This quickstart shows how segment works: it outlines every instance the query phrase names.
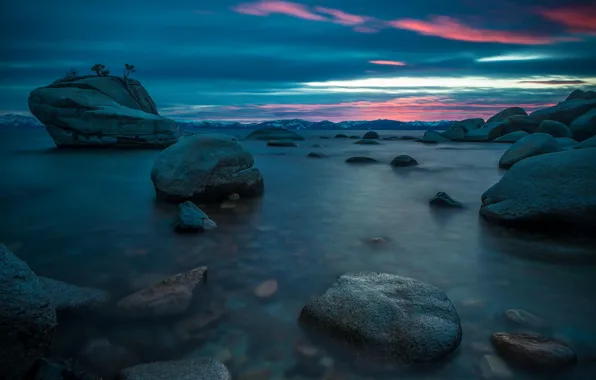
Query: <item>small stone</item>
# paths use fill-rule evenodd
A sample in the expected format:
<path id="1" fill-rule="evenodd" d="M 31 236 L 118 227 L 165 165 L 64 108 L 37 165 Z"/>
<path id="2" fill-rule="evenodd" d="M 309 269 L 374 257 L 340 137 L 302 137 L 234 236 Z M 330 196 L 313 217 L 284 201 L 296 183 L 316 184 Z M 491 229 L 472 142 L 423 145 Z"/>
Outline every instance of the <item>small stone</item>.
<path id="1" fill-rule="evenodd" d="M 505 378 L 509 378 L 513 376 L 512 372 L 507 365 L 502 359 L 495 355 L 484 355 L 483 360 L 481 366 L 481 370 L 484 378 L 488 379 Z"/>
<path id="2" fill-rule="evenodd" d="M 312 147 L 315 148 L 323 148 L 323 145 L 319 144 L 313 144 Z"/>
<path id="3" fill-rule="evenodd" d="M 267 146 L 276 147 L 295 147 L 299 146 L 293 141 L 289 140 L 273 140 L 267 142 Z"/>
<path id="4" fill-rule="evenodd" d="M 276 293 L 278 288 L 278 284 L 276 280 L 275 279 L 271 279 L 260 284 L 260 285 L 256 287 L 254 292 L 256 296 L 260 297 L 261 298 L 266 298 L 270 297 Z"/>
<path id="5" fill-rule="evenodd" d="M 380 145 L 380 143 L 378 141 L 370 139 L 363 139 L 355 142 L 354 144 L 363 145 Z"/>
<path id="6" fill-rule="evenodd" d="M 438 192 L 431 200 L 430 198 L 429 204 L 432 206 L 448 208 L 461 208 L 463 207 L 462 203 L 456 201 L 447 194 L 443 192 Z"/>
<path id="7" fill-rule="evenodd" d="M 368 242 L 374 245 L 379 245 L 386 244 L 387 242 L 387 240 L 381 237 L 376 237 L 368 240 Z"/>

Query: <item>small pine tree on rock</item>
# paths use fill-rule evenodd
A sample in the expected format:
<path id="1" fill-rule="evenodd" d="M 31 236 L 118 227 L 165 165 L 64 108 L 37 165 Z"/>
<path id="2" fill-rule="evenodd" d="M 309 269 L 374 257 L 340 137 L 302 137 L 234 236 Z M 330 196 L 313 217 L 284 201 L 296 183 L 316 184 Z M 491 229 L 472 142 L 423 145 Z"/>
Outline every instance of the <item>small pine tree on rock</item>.
<path id="1" fill-rule="evenodd" d="M 136 71 L 135 67 L 134 65 L 126 64 L 125 65 L 124 74 L 124 78 L 125 80 L 128 79 L 129 76 Z"/>
<path id="2" fill-rule="evenodd" d="M 97 76 L 101 76 L 104 71 L 106 71 L 106 66 L 102 64 L 96 64 L 91 67 L 91 71 L 95 72 Z"/>
<path id="3" fill-rule="evenodd" d="M 102 76 L 106 76 L 110 75 L 110 71 L 107 69 L 105 69 L 101 71 L 100 74 Z"/>

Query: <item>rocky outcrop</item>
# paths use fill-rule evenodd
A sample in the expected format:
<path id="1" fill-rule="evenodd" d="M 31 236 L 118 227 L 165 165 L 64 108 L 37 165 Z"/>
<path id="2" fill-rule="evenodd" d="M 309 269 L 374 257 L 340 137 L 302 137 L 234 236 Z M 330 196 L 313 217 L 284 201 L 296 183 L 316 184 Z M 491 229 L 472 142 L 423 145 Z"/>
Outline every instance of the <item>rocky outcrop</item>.
<path id="1" fill-rule="evenodd" d="M 378 133 L 374 131 L 367 131 L 362 138 L 363 139 L 379 139 L 380 137 Z"/>
<path id="2" fill-rule="evenodd" d="M 264 141 L 275 140 L 291 140 L 298 141 L 305 140 L 304 137 L 293 131 L 288 130 L 284 128 L 261 128 L 263 129 L 258 129 L 250 133 L 246 138 L 246 140 L 260 140 Z"/>
<path id="3" fill-rule="evenodd" d="M 465 132 L 467 133 L 471 131 L 475 130 L 481 127 L 485 124 L 484 120 L 480 118 L 469 118 L 471 119 L 467 119 L 459 121 L 452 125 L 450 129 L 461 129 Z"/>
<path id="4" fill-rule="evenodd" d="M 566 99 L 566 101 L 570 100 L 583 99 L 589 100 L 590 99 L 596 99 L 596 91 L 585 91 L 577 89 L 576 88 Z"/>
<path id="5" fill-rule="evenodd" d="M 518 132 L 513 132 L 502 136 L 495 139 L 493 142 L 498 143 L 514 143 L 527 136 L 528 136 L 528 133 L 524 131 L 516 131 Z"/>
<path id="6" fill-rule="evenodd" d="M 465 137 L 465 141 L 476 142 L 485 142 L 492 141 L 497 138 L 503 135 L 504 131 L 504 124 L 501 122 L 492 122 L 484 125 L 481 128 L 468 132 Z"/>
<path id="7" fill-rule="evenodd" d="M 72 80 L 58 81 L 50 85 L 33 90 L 29 97 L 29 106 L 31 113 L 43 123 L 57 146 L 62 147 L 95 146 L 135 147 L 167 146 L 176 142 L 179 136 L 179 130 L 175 121 L 159 116 L 155 104 L 146 90 L 138 81 L 111 76 L 84 76 Z"/>
<path id="8" fill-rule="evenodd" d="M 555 106 L 535 111 L 530 116 L 535 119 L 540 121 L 547 120 L 555 120 L 570 126 L 574 120 L 596 107 L 596 99 L 589 99 L 575 98 L 577 99 L 561 102 Z"/>
<path id="9" fill-rule="evenodd" d="M 225 365 L 215 360 L 208 358 L 202 358 L 198 359 L 190 359 L 175 361 L 156 362 L 134 366 L 121 371 L 119 378 L 121 380 L 162 380 L 171 379 L 188 380 L 192 379 L 217 380 L 231 380 L 231 376 Z"/>
<path id="10" fill-rule="evenodd" d="M 174 230 L 178 232 L 185 232 L 206 231 L 215 229 L 217 227 L 216 223 L 212 220 L 198 207 L 190 201 L 186 201 L 178 206 L 178 213 L 176 218 L 173 223 Z"/>
<path id="11" fill-rule="evenodd" d="M 99 289 L 82 287 L 77 286 L 52 279 L 39 276 L 38 279 L 42 287 L 50 299 L 51 306 L 55 308 L 57 312 L 84 312 L 96 310 L 105 306 L 110 301 L 110 295 L 105 291 Z"/>
<path id="12" fill-rule="evenodd" d="M 458 314 L 454 306 L 441 290 L 429 284 L 410 278 L 390 274 L 365 272 L 342 275 L 335 284 L 321 296 L 313 300 L 302 309 L 299 319 L 304 327 L 316 329 L 342 342 L 354 344 L 384 359 L 396 359 L 408 362 L 427 362 L 444 358 L 457 348 L 461 342 L 462 331 Z"/>
<path id="13" fill-rule="evenodd" d="M 396 157 L 390 162 L 391 167 L 392 166 L 397 167 L 403 167 L 416 166 L 419 164 L 418 163 L 415 159 L 408 155 L 400 155 Z"/>
<path id="14" fill-rule="evenodd" d="M 564 343 L 556 340 L 537 335 L 529 334 L 520 334 L 494 333 L 491 338 L 492 343 L 496 350 L 506 361 L 515 366 L 536 371 L 544 372 L 560 370 L 574 365 L 577 361 L 576 355 L 570 347 Z"/>
<path id="15" fill-rule="evenodd" d="M 573 135 L 571 130 L 564 124 L 560 122 L 551 120 L 543 120 L 540 124 L 536 132 L 539 133 L 546 133 L 551 135 L 556 138 L 561 137 L 570 137 Z"/>
<path id="16" fill-rule="evenodd" d="M 503 155 L 499 161 L 499 167 L 507 169 L 514 165 L 516 163 L 526 158 L 543 154 L 556 152 L 560 149 L 555 138 L 548 134 L 542 133 L 537 133 L 535 134 L 529 135 L 521 139 L 512 145 Z"/>
<path id="17" fill-rule="evenodd" d="M 496 223 L 513 224 L 529 229 L 564 230 L 572 229 L 576 232 L 587 231 L 591 234 L 596 226 L 596 196 L 596 169 L 594 165 L 596 161 L 596 149 L 575 149 L 527 158 L 517 163 L 494 185 L 482 195 L 482 205 L 480 212 L 487 219 Z"/>
<path id="18" fill-rule="evenodd" d="M 138 292 L 132 294 L 118 301 L 116 308 L 116 314 L 133 318 L 153 318 L 180 314 L 186 311 L 193 297 L 193 292 L 198 285 L 206 282 L 207 271 L 207 267 L 199 267 L 190 271 L 174 275 Z"/>
<path id="19" fill-rule="evenodd" d="M 189 136 L 182 138 L 180 142 L 169 147 L 160 153 L 152 169 L 151 177 L 158 198 L 178 203 L 188 200 L 205 201 L 218 201 L 226 199 L 231 194 L 237 194 L 244 198 L 262 194 L 264 190 L 263 178 L 259 170 L 253 166 L 254 162 L 252 155 L 248 152 L 233 138 L 225 135 L 211 134 Z"/>
<path id="20" fill-rule="evenodd" d="M 527 115 L 526 111 L 522 108 L 518 107 L 511 107 L 503 110 L 499 112 L 487 120 L 487 123 L 496 122 L 501 122 L 505 121 L 511 117 L 512 116 L 527 116 Z"/>
<path id="21" fill-rule="evenodd" d="M 56 315 L 49 298 L 36 276 L 26 263 L 12 254 L 5 245 L 0 244 L 0 374 L 3 379 L 12 380 L 20 380 L 45 353 L 49 349 L 56 324 Z"/>
<path id="22" fill-rule="evenodd" d="M 570 128 L 573 133 L 573 137 L 578 141 L 582 141 L 592 137 L 596 136 L 596 107 L 576 118 L 570 125 Z"/>

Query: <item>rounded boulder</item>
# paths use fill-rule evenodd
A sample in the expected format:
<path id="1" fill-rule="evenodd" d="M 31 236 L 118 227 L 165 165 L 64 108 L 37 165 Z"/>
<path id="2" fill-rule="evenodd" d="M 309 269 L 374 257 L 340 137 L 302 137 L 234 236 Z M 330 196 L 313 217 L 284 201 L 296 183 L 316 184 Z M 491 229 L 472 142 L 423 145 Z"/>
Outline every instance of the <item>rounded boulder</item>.
<path id="1" fill-rule="evenodd" d="M 515 143 L 504 153 L 499 162 L 499 167 L 507 169 L 514 165 L 516 163 L 526 158 L 543 154 L 556 152 L 559 150 L 559 146 L 556 140 L 552 135 L 544 133 L 535 133 L 522 138 Z"/>

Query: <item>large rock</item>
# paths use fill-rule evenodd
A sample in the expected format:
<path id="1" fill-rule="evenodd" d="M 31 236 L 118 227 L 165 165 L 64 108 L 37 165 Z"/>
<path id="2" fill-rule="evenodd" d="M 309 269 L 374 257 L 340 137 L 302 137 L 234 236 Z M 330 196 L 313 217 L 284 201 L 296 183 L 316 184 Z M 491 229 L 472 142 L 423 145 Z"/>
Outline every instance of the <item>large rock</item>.
<path id="1" fill-rule="evenodd" d="M 231 376 L 224 364 L 209 358 L 201 358 L 199 359 L 188 359 L 176 361 L 156 362 L 134 366 L 121 371 L 119 378 L 121 380 L 223 380 L 231 380 Z"/>
<path id="2" fill-rule="evenodd" d="M 570 126 L 574 120 L 596 107 L 596 99 L 583 99 L 578 99 L 570 100 L 559 103 L 555 106 L 535 111 L 530 116 L 535 119 L 540 121 L 547 120 L 553 120 L 558 121 Z M 573 136 L 577 139 L 579 137 Z"/>
<path id="3" fill-rule="evenodd" d="M 535 119 L 530 116 L 518 115 L 513 115 L 503 122 L 503 135 L 507 134 L 520 131 L 524 131 L 528 133 L 535 133 L 540 125 L 541 121 Z"/>
<path id="4" fill-rule="evenodd" d="M 537 335 L 531 334 L 518 334 L 496 333 L 492 335 L 491 340 L 497 352 L 507 361 L 515 366 L 537 371 L 543 372 L 560 370 L 573 365 L 577 362 L 577 357 L 571 348 L 562 342 Z"/>
<path id="5" fill-rule="evenodd" d="M 473 130 L 467 133 L 465 139 L 466 141 L 475 142 L 485 142 L 492 141 L 497 138 L 503 135 L 504 131 L 504 123 L 500 122 L 493 122 L 483 125 L 480 129 Z"/>
<path id="6" fill-rule="evenodd" d="M 35 362 L 43 356 L 50 346 L 52 337 L 56 324 L 56 315 L 49 298 L 36 276 L 26 263 L 12 254 L 5 245 L 0 243 L 0 378 L 8 380 L 20 380 L 31 369 Z"/>
<path id="7" fill-rule="evenodd" d="M 452 125 L 450 128 L 451 129 L 461 128 L 462 129 L 467 133 L 473 130 L 475 130 L 481 127 L 485 124 L 484 120 L 480 118 L 470 118 L 472 119 L 467 119 L 459 121 Z"/>
<path id="8" fill-rule="evenodd" d="M 577 89 L 572 92 L 566 99 L 566 101 L 568 100 L 583 99 L 596 99 L 596 91 L 585 91 Z"/>
<path id="9" fill-rule="evenodd" d="M 556 138 L 561 137 L 572 137 L 572 133 L 570 129 L 564 124 L 560 122 L 551 120 L 543 120 L 540 124 L 536 132 L 539 133 L 546 133 L 551 135 Z"/>
<path id="10" fill-rule="evenodd" d="M 555 139 L 560 149 L 561 150 L 574 148 L 578 143 L 577 141 L 571 138 L 567 137 L 559 137 Z"/>
<path id="11" fill-rule="evenodd" d="M 421 141 L 424 143 L 431 143 L 448 142 L 452 142 L 449 138 L 445 137 L 438 132 L 431 130 L 427 130 L 429 131 L 426 131 Z"/>
<path id="12" fill-rule="evenodd" d="M 100 289 L 81 287 L 44 277 L 38 277 L 41 285 L 49 297 L 52 306 L 59 312 L 83 312 L 95 310 L 103 307 L 108 303 L 110 298 L 109 293 Z"/>
<path id="13" fill-rule="evenodd" d="M 487 120 L 487 123 L 496 122 L 501 122 L 505 121 L 511 117 L 512 116 L 520 115 L 523 116 L 527 116 L 527 115 L 526 111 L 522 108 L 518 107 L 511 107 L 503 110 L 499 112 Z"/>
<path id="14" fill-rule="evenodd" d="M 460 127 L 454 127 L 456 128 L 451 128 L 441 133 L 442 136 L 452 141 L 463 141 L 465 138 L 466 132 L 464 128 Z"/>
<path id="15" fill-rule="evenodd" d="M 153 318 L 180 314 L 186 311 L 193 297 L 193 292 L 198 285 L 206 282 L 207 271 L 207 267 L 199 267 L 184 273 L 180 273 L 165 279 L 149 287 L 125 297 L 118 302 L 116 306 L 117 310 L 116 314 L 137 318 Z"/>
<path id="16" fill-rule="evenodd" d="M 524 131 L 519 131 L 510 133 L 497 138 L 492 142 L 499 143 L 514 143 L 527 136 L 528 136 L 528 133 Z"/>
<path id="17" fill-rule="evenodd" d="M 528 158 L 517 163 L 504 175 L 500 181 L 485 192 L 482 197 L 481 214 L 489 220 L 506 224 L 515 224 L 531 228 L 572 228 L 590 231 L 596 226 L 596 178 L 596 149 L 588 149 L 570 150 Z"/>
<path id="18" fill-rule="evenodd" d="M 529 135 L 521 139 L 512 145 L 503 155 L 499 161 L 499 167 L 507 169 L 514 165 L 516 163 L 526 158 L 543 154 L 557 152 L 559 149 L 558 143 L 554 137 L 548 134 L 542 133 L 538 133 Z"/>
<path id="19" fill-rule="evenodd" d="M 186 200 L 207 201 L 217 201 L 225 199 L 231 194 L 235 193 L 243 197 L 248 197 L 262 194 L 264 190 L 263 178 L 259 170 L 253 167 L 254 161 L 252 155 L 248 152 L 232 137 L 214 134 L 186 136 L 179 142 L 167 148 L 160 153 L 152 169 L 151 176 L 155 189 L 158 198 L 178 203 Z"/>
<path id="20" fill-rule="evenodd" d="M 362 138 L 363 139 L 379 139 L 380 137 L 378 133 L 374 131 L 367 131 Z"/>
<path id="21" fill-rule="evenodd" d="M 581 149 L 592 148 L 596 148 L 596 136 L 589 138 L 574 146 L 573 149 Z"/>
<path id="22" fill-rule="evenodd" d="M 301 311 L 300 320 L 305 326 L 315 328 L 342 341 L 349 342 L 370 351 L 380 358 L 391 359 L 398 359 L 408 362 L 427 362 L 443 358 L 457 348 L 461 342 L 462 331 L 458 314 L 452 303 L 441 290 L 433 286 L 417 280 L 390 274 L 365 272 L 342 275 L 335 284 L 322 295 L 309 303 Z"/>
<path id="23" fill-rule="evenodd" d="M 575 139 L 579 141 L 583 141 L 596 135 L 596 108 L 589 111 L 575 119 L 573 121 L 570 125 L 570 129 L 572 132 Z"/>
<path id="24" fill-rule="evenodd" d="M 408 155 L 400 155 L 396 157 L 390 162 L 391 167 L 392 166 L 397 167 L 405 167 L 416 166 L 419 164 L 418 163 L 415 159 Z"/>
<path id="25" fill-rule="evenodd" d="M 288 130 L 284 128 L 261 128 L 263 129 L 258 129 L 250 133 L 246 138 L 246 140 L 261 140 L 265 141 L 274 140 L 297 140 L 295 141 L 306 140 L 302 136 L 295 132 Z"/>
<path id="26" fill-rule="evenodd" d="M 146 90 L 138 81 L 111 76 L 87 76 L 69 80 L 59 81 L 47 86 L 33 90 L 29 97 L 29 106 L 31 113 L 43 123 L 57 146 L 115 146 L 119 147 L 142 146 L 166 146 L 175 143 L 179 136 L 179 128 L 173 120 L 159 116 L 155 104 Z"/>

